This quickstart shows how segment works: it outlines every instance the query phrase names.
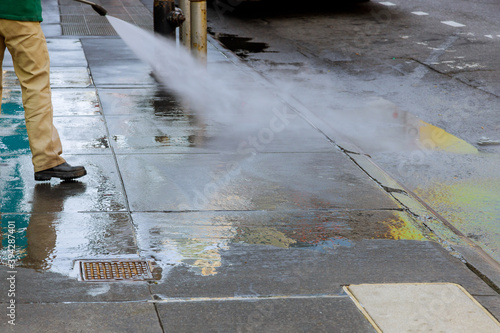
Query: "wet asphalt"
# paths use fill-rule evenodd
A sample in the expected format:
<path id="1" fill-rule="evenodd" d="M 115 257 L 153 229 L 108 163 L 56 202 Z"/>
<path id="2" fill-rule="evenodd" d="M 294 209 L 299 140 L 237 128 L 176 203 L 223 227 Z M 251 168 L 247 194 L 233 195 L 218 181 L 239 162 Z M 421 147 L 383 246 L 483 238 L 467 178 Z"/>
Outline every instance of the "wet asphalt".
<path id="1" fill-rule="evenodd" d="M 2 332 L 78 332 L 183 332 L 206 331 L 255 332 L 259 331 L 374 332 L 373 328 L 342 289 L 342 285 L 366 283 L 440 282 L 459 283 L 496 317 L 500 318 L 500 298 L 495 270 L 472 246 L 429 211 L 425 221 L 412 215 L 406 207 L 426 210 L 385 174 L 372 165 L 368 156 L 347 151 L 350 140 L 318 125 L 305 107 L 295 100 L 286 101 L 284 128 L 267 137 L 262 135 L 277 114 L 270 113 L 262 128 L 238 137 L 216 122 L 200 118 L 156 82 L 149 67 L 138 60 L 117 36 L 62 36 L 57 1 L 44 1 L 44 24 L 51 60 L 55 120 L 68 163 L 85 165 L 89 175 L 77 181 L 35 183 L 23 118 L 20 90 L 9 58 L 4 61 L 4 90 L 1 121 L 1 176 L 2 262 L 6 264 L 9 227 L 15 221 L 16 267 L 0 266 L 1 276 L 16 275 L 15 297 L 8 296 L 10 286 L 4 278 L 0 284 L 0 300 L 3 309 L 15 298 L 17 326 L 10 326 L 5 318 L 0 323 Z M 80 282 L 74 260 L 111 258 L 150 259 L 158 264 L 159 278 L 152 282 Z M 213 38 L 208 39 L 208 71 L 224 70 L 237 72 L 254 89 L 268 90 L 268 85 Z M 145 9 L 139 0 L 111 6 L 118 12 Z M 261 137 L 252 153 L 237 150 L 242 140 Z M 67 0 L 60 7 L 73 5 Z"/>

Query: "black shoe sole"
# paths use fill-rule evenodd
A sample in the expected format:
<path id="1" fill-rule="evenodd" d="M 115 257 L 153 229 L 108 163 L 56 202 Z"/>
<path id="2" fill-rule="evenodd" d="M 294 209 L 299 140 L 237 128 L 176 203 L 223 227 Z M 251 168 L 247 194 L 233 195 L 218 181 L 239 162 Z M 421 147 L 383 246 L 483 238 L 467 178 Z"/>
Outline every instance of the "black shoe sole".
<path id="1" fill-rule="evenodd" d="M 87 174 L 86 170 L 78 170 L 80 171 L 68 172 L 60 172 L 48 171 L 46 172 L 42 171 L 35 173 L 35 181 L 48 181 L 52 179 L 50 178 L 58 178 L 64 180 L 70 180 L 82 177 L 86 175 Z"/>

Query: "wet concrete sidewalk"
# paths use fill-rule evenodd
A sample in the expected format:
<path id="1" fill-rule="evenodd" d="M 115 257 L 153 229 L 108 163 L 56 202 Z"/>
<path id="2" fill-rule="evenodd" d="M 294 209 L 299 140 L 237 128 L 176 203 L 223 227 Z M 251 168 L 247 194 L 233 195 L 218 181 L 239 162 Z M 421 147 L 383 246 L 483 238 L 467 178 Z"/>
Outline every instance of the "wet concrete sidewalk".
<path id="1" fill-rule="evenodd" d="M 500 319 L 500 298 L 487 269 L 475 274 L 456 251 L 473 252 L 467 242 L 436 221 L 421 221 L 408 212 L 400 191 L 387 191 L 390 180 L 378 184 L 365 172 L 369 167 L 365 156 L 343 152 L 326 132 L 311 125 L 309 115 L 296 100 L 269 111 L 267 119 L 258 119 L 262 126 L 237 134 L 209 117 L 201 118 L 155 81 L 148 66 L 141 62 L 102 21 L 96 22 L 108 35 L 98 36 L 72 35 L 80 23 L 61 22 L 57 1 L 44 1 L 46 31 L 51 59 L 55 119 L 69 163 L 85 165 L 89 175 L 76 182 L 34 183 L 19 89 L 10 59 L 4 61 L 4 91 L 1 120 L 1 175 L 2 263 L 7 264 L 9 233 L 16 235 L 16 267 L 1 266 L 0 300 L 4 310 L 1 332 L 166 332 L 304 332 L 372 332 L 376 331 L 344 290 L 345 285 L 358 284 L 447 282 L 459 284 L 490 312 Z M 162 274 L 154 282 L 81 282 L 75 259 L 152 259 Z M 263 82 L 218 43 L 210 39 L 208 54 L 208 71 L 238 73 L 240 84 L 268 95 L 268 83 Z M 112 2 L 112 11 L 129 15 L 131 21 L 147 23 L 146 7 L 140 1 Z M 93 15 L 70 1 L 61 1 L 61 13 L 78 13 L 82 9 L 86 18 Z M 7 316 L 11 302 L 15 300 L 15 326 L 9 325 Z M 439 308 L 451 305 L 438 299 L 432 306 Z M 15 275 L 15 284 L 5 278 Z M 8 291 L 14 286 L 15 297 Z"/>

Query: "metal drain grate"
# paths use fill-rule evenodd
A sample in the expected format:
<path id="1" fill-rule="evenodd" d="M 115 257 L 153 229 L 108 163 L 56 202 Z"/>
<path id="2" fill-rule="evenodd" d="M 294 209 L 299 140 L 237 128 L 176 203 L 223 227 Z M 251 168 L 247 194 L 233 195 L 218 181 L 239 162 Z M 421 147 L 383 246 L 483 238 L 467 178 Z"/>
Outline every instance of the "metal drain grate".
<path id="1" fill-rule="evenodd" d="M 59 0 L 60 7 L 60 16 L 63 35 L 84 36 L 116 36 L 117 34 L 105 17 L 97 15 L 90 5 L 82 4 L 77 4 L 71 0 Z M 148 30 L 153 30 L 153 14 L 144 5 L 135 3 L 136 0 L 102 0 L 98 2 L 108 10 L 108 14 Z"/>
<path id="2" fill-rule="evenodd" d="M 121 260 L 114 259 L 110 260 L 80 260 L 80 275 L 83 281 L 96 282 L 100 282 L 125 281 L 123 280 L 136 281 L 153 280 L 152 270 L 149 262 L 144 260 Z"/>

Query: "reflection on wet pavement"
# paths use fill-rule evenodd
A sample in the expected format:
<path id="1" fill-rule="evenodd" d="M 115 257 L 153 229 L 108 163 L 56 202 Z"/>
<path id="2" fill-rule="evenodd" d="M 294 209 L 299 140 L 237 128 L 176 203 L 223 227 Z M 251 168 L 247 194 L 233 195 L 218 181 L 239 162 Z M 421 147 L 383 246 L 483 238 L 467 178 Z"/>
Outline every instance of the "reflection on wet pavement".
<path id="1" fill-rule="evenodd" d="M 450 221 L 469 238 L 479 245 L 495 259 L 500 262 L 500 190 L 500 181 L 497 179 L 473 179 L 469 180 L 442 182 L 438 182 L 428 187 L 422 188 L 418 188 L 414 191 L 424 199 L 443 215 L 446 219 Z"/>
<path id="2" fill-rule="evenodd" d="M 158 213 L 134 213 L 133 217 L 137 227 L 137 239 L 139 248 L 143 256 L 156 258 L 163 267 L 164 273 L 176 265 L 183 264 L 195 273 L 203 275 L 215 275 L 221 264 L 222 252 L 230 249 L 231 244 L 239 243 L 243 244 L 284 248 L 298 247 L 323 252 L 330 252 L 339 247 L 350 247 L 357 242 L 367 239 L 418 240 L 433 239 L 412 217 L 401 211 L 337 211 L 296 211 L 212 212 L 173 213 L 168 214 Z"/>

